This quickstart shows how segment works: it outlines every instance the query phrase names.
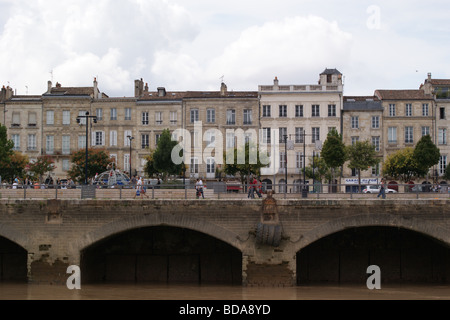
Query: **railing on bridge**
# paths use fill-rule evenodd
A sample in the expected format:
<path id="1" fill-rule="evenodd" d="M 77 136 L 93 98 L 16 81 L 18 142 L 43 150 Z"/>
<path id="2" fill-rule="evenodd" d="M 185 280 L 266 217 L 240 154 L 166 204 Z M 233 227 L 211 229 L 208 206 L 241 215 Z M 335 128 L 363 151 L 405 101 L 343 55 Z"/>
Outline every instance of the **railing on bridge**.
<path id="1" fill-rule="evenodd" d="M 116 199 L 130 200 L 137 199 L 198 199 L 194 185 L 173 184 L 167 185 L 145 185 L 146 192 L 137 196 L 135 186 L 122 186 L 118 185 L 109 187 L 89 186 L 75 186 L 71 187 L 55 185 L 51 186 L 45 185 L 34 186 L 22 185 L 1 185 L 0 190 L 0 199 Z M 269 191 L 273 192 L 273 197 L 280 199 L 376 199 L 379 191 L 375 188 L 368 190 L 365 185 L 333 184 L 310 185 L 288 184 L 264 184 L 260 187 L 263 198 Z M 442 185 L 436 190 L 431 185 L 415 184 L 396 184 L 393 193 L 386 192 L 386 199 L 450 199 L 450 188 L 446 185 Z M 255 191 L 252 198 L 248 185 L 242 184 L 235 188 L 227 189 L 225 184 L 221 185 L 216 184 L 204 187 L 204 199 L 244 199 L 260 199 Z"/>

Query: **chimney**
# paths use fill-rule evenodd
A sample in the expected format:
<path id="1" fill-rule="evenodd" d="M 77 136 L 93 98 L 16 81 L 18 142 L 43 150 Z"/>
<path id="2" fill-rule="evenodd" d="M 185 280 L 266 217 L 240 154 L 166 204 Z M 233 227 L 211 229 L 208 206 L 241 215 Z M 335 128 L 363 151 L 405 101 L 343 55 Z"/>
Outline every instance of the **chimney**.
<path id="1" fill-rule="evenodd" d="M 52 81 L 48 81 L 48 88 L 47 93 L 50 94 L 51 93 L 52 85 Z"/>
<path id="2" fill-rule="evenodd" d="M 0 98 L 0 102 L 2 102 L 6 100 L 6 89 L 4 85 L 3 86 L 1 90 Z"/>
<path id="3" fill-rule="evenodd" d="M 279 83 L 279 81 L 277 77 L 275 77 L 274 82 L 274 86 L 278 87 Z"/>
<path id="4" fill-rule="evenodd" d="M 149 91 L 148 83 L 145 84 L 144 92 L 146 93 L 150 92 Z"/>
<path id="5" fill-rule="evenodd" d="M 98 84 L 95 76 L 93 84 L 94 94 L 93 92 L 94 96 L 94 100 L 97 100 L 99 97 Z"/>
<path id="6" fill-rule="evenodd" d="M 7 86 L 6 91 L 5 101 L 6 100 L 8 100 L 12 98 L 14 94 L 13 89 L 11 87 Z"/>
<path id="7" fill-rule="evenodd" d="M 61 88 L 61 84 L 57 82 L 56 84 L 56 88 Z"/>
<path id="8" fill-rule="evenodd" d="M 138 98 L 136 97 L 141 97 L 143 93 L 143 80 L 142 78 L 139 80 L 135 80 L 135 97 Z"/>
<path id="9" fill-rule="evenodd" d="M 225 96 L 227 92 L 227 88 L 226 84 L 222 82 L 221 87 L 221 96 Z"/>

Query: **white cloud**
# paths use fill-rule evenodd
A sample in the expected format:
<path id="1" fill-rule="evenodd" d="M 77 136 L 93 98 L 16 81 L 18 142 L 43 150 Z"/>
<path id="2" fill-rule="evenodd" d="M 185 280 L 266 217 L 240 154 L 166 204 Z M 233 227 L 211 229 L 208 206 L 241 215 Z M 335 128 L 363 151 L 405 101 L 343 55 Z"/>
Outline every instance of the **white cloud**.
<path id="1" fill-rule="evenodd" d="M 320 72 L 327 67 L 338 67 L 345 63 L 349 55 L 352 39 L 351 35 L 341 30 L 336 22 L 329 22 L 319 17 L 314 16 L 298 17 L 268 22 L 261 26 L 255 26 L 248 28 L 242 32 L 239 38 L 227 45 L 222 54 L 217 57 L 210 57 L 209 61 L 195 61 L 195 57 L 186 57 L 185 53 L 170 53 L 167 59 L 157 59 L 152 69 L 158 79 L 163 79 L 168 81 L 173 78 L 178 78 L 177 84 L 192 83 L 192 74 L 197 75 L 194 84 L 200 89 L 207 90 L 212 83 L 216 84 L 214 89 L 219 90 L 219 78 L 224 75 L 229 88 L 237 90 L 257 90 L 257 85 L 272 82 L 274 76 L 278 76 L 283 83 L 297 84 L 299 80 L 315 82 Z M 189 70 L 181 62 L 189 61 L 187 65 Z M 179 62 L 167 64 L 167 60 Z"/>

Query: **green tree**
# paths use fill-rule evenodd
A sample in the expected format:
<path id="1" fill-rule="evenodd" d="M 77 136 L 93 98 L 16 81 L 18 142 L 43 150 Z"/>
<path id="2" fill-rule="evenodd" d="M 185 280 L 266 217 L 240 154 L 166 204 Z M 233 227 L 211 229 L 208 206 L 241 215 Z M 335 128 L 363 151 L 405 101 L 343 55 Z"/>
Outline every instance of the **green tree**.
<path id="1" fill-rule="evenodd" d="M 8 181 L 12 181 L 14 177 L 18 177 L 22 179 L 25 177 L 25 169 L 29 161 L 29 160 L 28 156 L 23 154 L 20 152 L 13 152 L 11 156 L 9 157 L 9 161 L 6 163 L 2 165 L 3 172 L 4 176 L 2 176 L 2 178 Z"/>
<path id="2" fill-rule="evenodd" d="M 182 171 L 182 164 L 175 164 L 172 159 L 172 151 L 174 147 L 178 145 L 178 142 L 172 140 L 172 135 L 169 129 L 165 129 L 162 133 L 158 142 L 157 148 L 153 153 L 150 158 L 151 162 L 148 162 L 148 169 L 147 173 L 151 174 L 153 170 L 161 174 L 165 181 L 169 175 L 180 175 Z M 182 154 L 179 155 L 182 156 Z"/>
<path id="3" fill-rule="evenodd" d="M 331 170 L 331 181 L 333 181 L 336 173 L 336 169 L 342 167 L 346 160 L 347 160 L 347 156 L 345 144 L 343 142 L 342 135 L 338 133 L 336 129 L 332 129 L 328 134 L 326 139 L 323 144 L 321 152 L 321 156 L 326 164 Z"/>
<path id="4" fill-rule="evenodd" d="M 52 172 L 54 169 L 54 161 L 52 157 L 47 155 L 42 155 L 44 156 L 39 156 L 35 162 L 33 163 L 29 163 L 27 166 L 26 170 L 28 171 L 29 175 L 39 179 L 39 183 L 43 183 L 43 176 L 47 173 Z"/>
<path id="5" fill-rule="evenodd" d="M 427 175 L 431 167 L 438 164 L 440 159 L 440 151 L 438 147 L 432 142 L 430 135 L 424 135 L 419 141 L 415 147 L 413 154 L 414 158 L 417 163 L 417 174 L 422 177 Z"/>
<path id="6" fill-rule="evenodd" d="M 156 150 L 150 150 L 149 153 L 150 151 L 149 155 L 145 156 L 146 163 L 144 167 L 144 170 L 148 177 L 154 177 L 158 175 L 159 174 L 158 170 L 155 169 L 154 164 L 153 155 L 155 151 Z"/>
<path id="7" fill-rule="evenodd" d="M 263 163 L 267 163 L 266 158 L 262 159 L 265 156 L 264 153 L 260 153 L 258 146 L 250 143 L 246 143 L 243 147 L 239 148 L 235 147 L 234 149 L 227 150 L 227 152 L 224 156 L 224 165 L 223 172 L 228 175 L 232 175 L 234 176 L 239 175 L 242 184 L 244 184 L 246 180 L 249 184 L 249 179 L 251 175 L 260 175 L 260 169 L 267 166 L 267 165 Z M 227 153 L 229 153 L 233 156 L 233 160 L 227 159 Z M 240 155 L 243 155 L 244 157 L 243 161 L 240 160 Z"/>
<path id="8" fill-rule="evenodd" d="M 96 173 L 101 173 L 107 170 L 108 166 L 111 161 L 110 157 L 108 153 L 105 149 L 100 149 L 88 148 L 88 179 L 95 176 Z M 85 182 L 85 172 L 86 154 L 86 150 L 80 149 L 72 154 L 71 158 L 72 166 L 68 172 L 68 176 L 74 181 L 79 182 Z"/>
<path id="9" fill-rule="evenodd" d="M 361 171 L 365 171 L 369 169 L 369 168 L 378 164 L 380 160 L 377 156 L 375 149 L 371 142 L 367 141 L 357 141 L 351 145 L 346 147 L 349 162 L 347 166 L 351 169 L 356 169 L 358 172 L 358 184 L 361 192 Z"/>
<path id="10" fill-rule="evenodd" d="M 7 135 L 7 129 L 4 125 L 0 125 L 0 177 L 4 180 L 12 179 L 9 164 L 10 166 L 10 160 L 13 153 L 14 144 L 12 140 L 8 140 Z"/>
<path id="11" fill-rule="evenodd" d="M 384 162 L 382 170 L 384 175 L 391 177 L 391 178 L 400 180 L 404 183 L 409 182 L 413 177 L 418 176 L 421 171 L 419 167 L 418 163 L 414 155 L 414 148 L 408 147 L 389 155 Z"/>

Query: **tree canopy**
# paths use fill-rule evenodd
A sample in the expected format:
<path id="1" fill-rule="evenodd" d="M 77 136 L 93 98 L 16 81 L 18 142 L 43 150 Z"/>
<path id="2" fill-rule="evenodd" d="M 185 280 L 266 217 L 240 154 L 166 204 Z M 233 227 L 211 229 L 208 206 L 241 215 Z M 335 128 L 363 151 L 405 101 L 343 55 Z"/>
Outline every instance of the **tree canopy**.
<path id="1" fill-rule="evenodd" d="M 109 154 L 105 149 L 100 149 L 88 148 L 88 179 L 95 176 L 96 173 L 101 173 L 107 170 L 108 166 L 111 161 Z M 85 172 L 86 154 L 86 150 L 80 149 L 72 154 L 71 158 L 72 166 L 67 175 L 74 181 L 79 182 L 85 182 Z"/>
<path id="2" fill-rule="evenodd" d="M 367 141 L 357 141 L 351 145 L 346 147 L 349 162 L 347 166 L 351 169 L 356 169 L 358 172 L 358 177 L 359 185 L 361 185 L 361 171 L 365 171 L 372 167 L 377 165 L 381 161 L 378 157 L 374 147 L 371 142 Z"/>
<path id="3" fill-rule="evenodd" d="M 26 168 L 29 174 L 35 178 L 38 178 L 40 183 L 44 182 L 43 181 L 43 176 L 47 173 L 52 172 L 54 169 L 54 161 L 52 157 L 47 155 L 43 155 L 38 157 L 36 161 L 32 163 L 29 163 Z"/>
<path id="4" fill-rule="evenodd" d="M 10 161 L 12 156 L 14 152 L 13 153 L 14 144 L 12 140 L 8 140 L 7 135 L 7 129 L 4 125 L 0 125 L 0 175 L 3 180 L 7 180 L 12 178 L 11 174 L 10 165 Z"/>
<path id="5" fill-rule="evenodd" d="M 415 158 L 414 153 L 414 149 L 410 147 L 407 147 L 396 152 L 388 156 L 384 162 L 382 171 L 384 175 L 388 176 L 394 179 L 398 179 L 405 183 L 409 182 L 412 178 L 418 175 L 421 169 L 419 167 L 418 163 Z"/>
<path id="6" fill-rule="evenodd" d="M 164 181 L 170 175 L 181 175 L 183 168 L 183 164 L 175 164 L 172 160 L 172 151 L 176 145 L 177 146 L 178 142 L 172 140 L 172 135 L 169 129 L 164 129 L 158 141 L 157 147 L 154 151 L 150 151 L 150 154 L 146 158 L 147 162 L 144 169 L 148 176 L 153 176 L 157 174 L 161 174 Z"/>
<path id="7" fill-rule="evenodd" d="M 438 147 L 432 142 L 430 135 L 426 135 L 421 138 L 417 144 L 414 149 L 413 155 L 415 160 L 417 164 L 417 176 L 425 176 L 428 172 L 431 167 L 438 164 L 440 159 L 440 151 Z"/>
<path id="8" fill-rule="evenodd" d="M 346 148 L 344 144 L 342 139 L 342 135 L 338 133 L 336 129 L 332 129 L 328 134 L 326 139 L 323 144 L 321 152 L 321 156 L 325 162 L 328 167 L 333 168 L 337 168 L 342 166 L 345 162 L 347 158 Z"/>

